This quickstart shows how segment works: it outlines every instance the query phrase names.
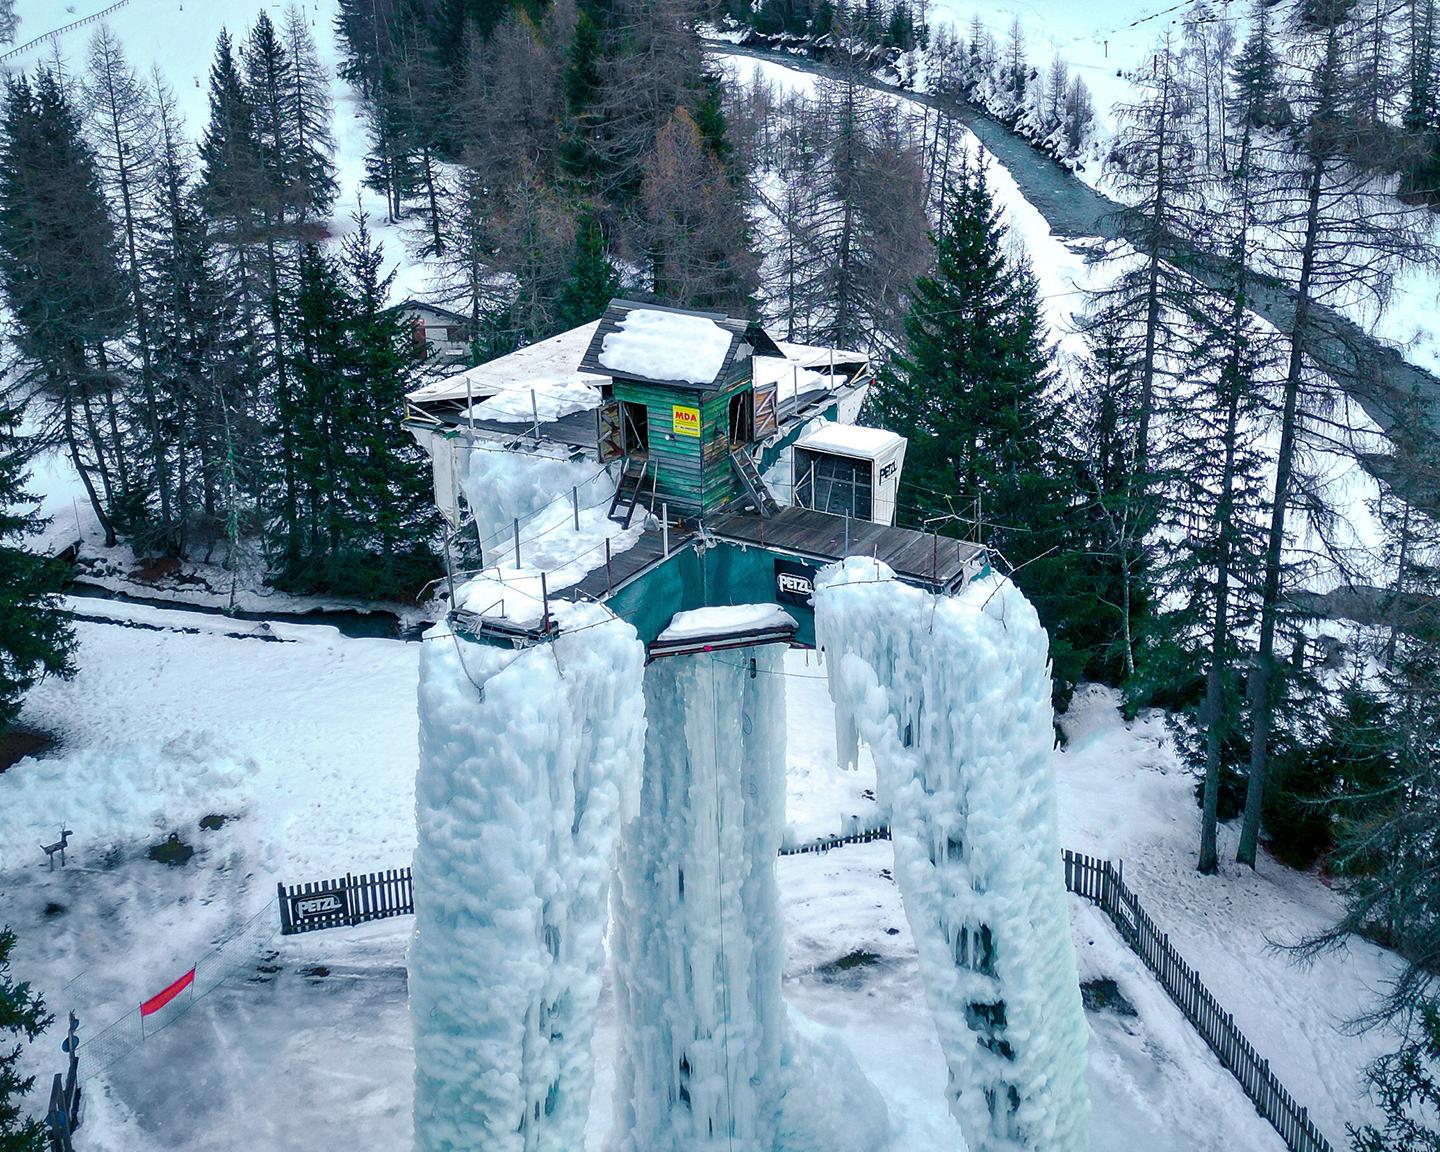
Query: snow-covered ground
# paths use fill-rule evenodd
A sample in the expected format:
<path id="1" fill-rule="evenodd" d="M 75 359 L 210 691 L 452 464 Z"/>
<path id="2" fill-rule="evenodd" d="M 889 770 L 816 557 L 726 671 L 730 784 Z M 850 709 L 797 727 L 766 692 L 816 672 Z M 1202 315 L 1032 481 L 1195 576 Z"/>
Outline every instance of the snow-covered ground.
<path id="1" fill-rule="evenodd" d="M 84 1037 L 162 987 L 273 897 L 275 883 L 408 864 L 414 843 L 416 643 L 345 639 L 326 627 L 274 626 L 275 640 L 224 635 L 235 623 L 189 613 L 105 607 L 142 628 L 81 623 L 78 678 L 42 684 L 29 698 L 22 720 L 62 737 L 49 759 L 23 761 L 0 777 L 0 918 L 21 933 L 15 964 L 59 1009 L 78 1008 Z M 81 1150 L 346 1148 L 387 1152 L 409 1144 L 413 1051 L 405 1002 L 406 919 L 280 940 L 163 1032 L 91 1083 Z M 1198 823 L 1189 788 L 1157 718 L 1124 725 L 1105 691 L 1086 691 L 1066 718 L 1070 746 L 1055 756 L 1064 844 L 1126 861 L 1126 878 L 1325 1131 L 1339 1139 L 1344 1123 L 1369 1116 L 1358 1075 L 1382 1038 L 1349 1036 L 1341 1026 L 1396 967 L 1384 952 L 1363 944 L 1303 971 L 1272 948 L 1329 922 L 1337 902 L 1317 880 L 1263 860 L 1258 874 L 1229 866 L 1220 878 L 1202 879 L 1191 870 Z M 889 1103 L 895 1150 L 962 1146 L 943 1101 L 945 1067 L 920 983 L 915 951 L 893 879 L 890 846 L 883 842 L 780 860 L 779 878 L 786 933 L 785 996 L 802 1017 L 836 1029 Z M 1282 1146 L 1101 915 L 1073 897 L 1069 905 L 1082 979 L 1111 976 L 1140 1015 L 1088 1012 L 1095 1151 L 1278 1152 Z M 788 817 L 794 839 L 831 834 L 877 816 L 868 759 L 852 774 L 836 770 L 833 714 L 815 654 L 792 652 L 776 685 L 788 694 Z M 589 1143 L 596 1148 L 608 1127 L 614 999 L 603 993 Z M 145 849 L 175 830 L 198 849 L 189 864 L 172 869 L 145 858 Z M 36 844 L 52 840 L 61 822 L 74 831 L 69 867 L 48 872 Z M 28 1058 L 44 1077 L 59 1066 L 58 1037 L 47 1036 Z M 210 812 L 239 817 L 205 833 L 196 822 Z"/>

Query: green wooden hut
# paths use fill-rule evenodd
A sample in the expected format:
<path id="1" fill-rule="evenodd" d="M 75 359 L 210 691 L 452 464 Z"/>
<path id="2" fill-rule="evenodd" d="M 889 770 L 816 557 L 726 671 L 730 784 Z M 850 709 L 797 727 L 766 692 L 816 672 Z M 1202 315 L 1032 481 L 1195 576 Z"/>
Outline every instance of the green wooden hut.
<path id="1" fill-rule="evenodd" d="M 672 517 L 703 517 L 745 499 L 766 516 L 775 510 L 751 456 L 751 446 L 774 434 L 779 424 L 774 386 L 756 391 L 752 361 L 756 355 L 783 356 L 782 352 L 757 324 L 720 315 L 627 300 L 611 301 L 579 365 L 583 372 L 609 376 L 600 413 L 599 460 L 626 460 L 619 498 L 667 506 Z"/>

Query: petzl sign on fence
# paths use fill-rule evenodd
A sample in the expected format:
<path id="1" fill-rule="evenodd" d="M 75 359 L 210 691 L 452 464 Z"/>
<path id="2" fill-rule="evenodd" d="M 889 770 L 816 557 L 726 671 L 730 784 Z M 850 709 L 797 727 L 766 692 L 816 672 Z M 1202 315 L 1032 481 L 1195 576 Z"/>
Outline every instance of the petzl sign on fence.
<path id="1" fill-rule="evenodd" d="M 338 888 L 312 893 L 291 895 L 293 918 L 296 922 L 321 917 L 343 916 L 347 910 L 346 894 L 344 888 Z"/>
<path id="2" fill-rule="evenodd" d="M 701 434 L 700 408 L 676 405 L 672 409 L 672 422 L 674 434 L 698 438 Z"/>

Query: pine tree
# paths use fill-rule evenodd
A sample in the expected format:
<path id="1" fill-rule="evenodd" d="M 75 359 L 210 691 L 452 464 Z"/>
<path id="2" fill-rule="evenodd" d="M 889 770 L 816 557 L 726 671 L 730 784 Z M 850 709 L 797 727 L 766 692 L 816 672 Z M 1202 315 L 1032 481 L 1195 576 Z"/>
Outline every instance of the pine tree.
<path id="1" fill-rule="evenodd" d="M 744 314 L 749 311 L 749 299 L 755 287 L 757 262 L 749 250 L 749 227 L 737 195 L 718 159 L 707 146 L 691 116 L 682 108 L 678 108 L 655 142 L 654 150 L 646 164 L 642 192 L 644 211 L 643 233 L 656 295 L 672 305 Z"/>
<path id="2" fill-rule="evenodd" d="M 1323 503 L 1305 473 L 1307 449 L 1316 434 L 1309 425 L 1332 400 L 1333 387 L 1324 369 L 1335 350 L 1317 335 L 1317 307 L 1365 296 L 1383 302 L 1401 265 L 1424 250 L 1429 222 L 1381 192 L 1375 176 L 1352 163 L 1352 137 L 1344 117 L 1347 48 L 1343 23 L 1348 0 L 1317 0 L 1298 11 L 1290 35 L 1295 74 L 1287 96 L 1296 118 L 1289 134 L 1269 141 L 1257 160 L 1269 169 L 1257 199 L 1256 218 L 1272 241 L 1265 256 L 1295 286 L 1295 308 L 1284 335 L 1288 344 L 1266 541 L 1257 644 L 1248 680 L 1251 708 L 1251 756 L 1238 861 L 1255 866 L 1272 734 L 1283 685 L 1276 650 L 1293 573 L 1286 561 L 1287 543 L 1300 517 L 1304 526 L 1324 526 Z"/>
<path id="3" fill-rule="evenodd" d="M 178 527 L 173 510 L 170 451 L 166 429 L 162 424 L 155 368 L 151 307 L 142 286 L 142 254 L 154 223 L 150 214 L 147 192 L 156 175 L 155 111 L 148 91 L 129 66 L 119 42 L 104 24 L 91 40 L 88 71 L 82 91 L 103 188 L 116 212 L 123 268 L 128 292 L 130 344 L 138 364 L 143 449 L 139 454 L 150 465 L 150 474 L 142 483 L 136 499 L 136 544 L 141 552 L 153 547 L 173 553 L 178 541 Z"/>
<path id="4" fill-rule="evenodd" d="M 1006 256 L 1007 231 L 989 189 L 985 171 L 966 158 L 953 178 L 946 230 L 936 240 L 936 272 L 920 278 L 905 325 L 906 346 L 883 373 L 868 401 L 868 415 L 884 427 L 907 437 L 907 481 L 902 487 L 902 518 L 917 528 L 944 516 L 999 553 L 1052 631 L 1059 682 L 1072 682 L 1077 669 L 1060 655 L 1069 653 L 1069 638 L 1063 625 L 1064 599 L 1070 593 L 1065 538 L 1071 514 L 1059 435 L 1062 423 L 1052 392 L 1053 379 L 1035 279 L 1026 261 Z"/>
<path id="5" fill-rule="evenodd" d="M 0 0 L 0 43 L 13 44 L 17 39 L 20 22 L 18 15 L 15 11 L 15 0 Z"/>
<path id="6" fill-rule="evenodd" d="M 14 1047 L 0 1051 L 0 1149 L 4 1152 L 46 1152 L 49 1141 L 43 1123 L 37 1118 L 25 1118 L 20 1111 L 22 1099 L 34 1087 L 34 1077 L 21 1077 L 17 1067 L 24 1048 L 17 1042 Z M 0 929 L 0 1036 L 33 1043 L 52 1021 L 41 998 L 33 993 L 28 982 L 16 982 L 10 974 L 10 957 L 16 941 L 15 934 L 7 927 Z"/>
<path id="7" fill-rule="evenodd" d="M 74 638 L 59 596 L 64 580 L 63 566 L 26 550 L 26 540 L 44 526 L 44 521 L 29 507 L 32 499 L 24 490 L 27 456 L 18 428 L 19 412 L 0 404 L 0 735 L 16 720 L 24 694 L 41 677 L 48 674 L 68 678 L 73 672 L 71 653 Z M 4 1102 L 3 1079 L 0 1075 L 0 1109 Z M 5 1031 L 6 1020 L 0 1011 L 0 1032 Z M 4 1112 L 0 1110 L 0 1134 L 4 1133 Z M 0 949 L 0 978 L 3 973 L 4 951 Z"/>
<path id="8" fill-rule="evenodd" d="M 1354 1152 L 1436 1152 L 1440 1147 L 1440 1127 L 1435 1118 L 1440 1116 L 1440 1043 L 1440 1001 L 1432 1000 L 1423 1005 L 1399 1049 L 1376 1060 L 1366 1069 L 1366 1081 L 1385 1115 L 1384 1127 L 1368 1125 L 1358 1129 L 1352 1126 L 1349 1130 Z"/>
<path id="9" fill-rule="evenodd" d="M 0 126 L 0 291 L 13 319 L 12 340 L 24 366 L 20 382 L 33 387 L 61 428 L 70 456 L 110 544 L 116 542 L 115 523 L 128 524 L 132 512 L 127 444 L 121 432 L 114 377 L 109 368 L 105 346 L 124 332 L 127 307 L 116 238 L 93 155 L 85 141 L 71 97 L 57 75 L 42 68 L 32 83 L 23 76 L 7 81 L 3 122 Z"/>
<path id="10" fill-rule="evenodd" d="M 237 483 L 236 463 L 254 458 L 258 436 L 256 383 L 252 369 L 253 343 L 247 336 L 244 314 L 245 288 L 228 278 L 213 219 L 203 211 L 196 189 L 195 158 L 170 92 L 157 75 L 152 86 L 158 157 L 150 195 L 156 224 L 143 255 L 145 290 L 154 318 L 154 366 L 166 421 L 174 436 L 177 543 L 183 553 L 195 529 L 208 541 L 236 508 L 229 506 L 244 486 Z"/>
<path id="11" fill-rule="evenodd" d="M 437 520 L 423 454 L 397 421 L 377 416 L 398 410 L 411 383 L 417 355 L 406 316 L 386 305 L 395 274 L 382 272 L 383 250 L 371 237 L 363 214 L 344 243 L 341 272 L 353 306 L 349 331 L 351 389 L 364 399 L 348 437 L 352 442 L 349 489 L 352 518 L 362 528 L 363 557 L 352 592 L 391 598 L 408 598 L 437 572 L 433 544 Z"/>
<path id="12" fill-rule="evenodd" d="M 247 95 L 228 32 L 221 30 L 209 76 L 209 118 L 200 146 L 203 201 L 208 212 L 241 242 L 249 239 L 256 225 L 254 217 L 261 179 L 260 147 L 256 131 L 254 113 Z"/>
<path id="13" fill-rule="evenodd" d="M 609 256 L 602 227 L 593 211 L 583 210 L 576 229 L 574 255 L 571 262 L 569 275 L 560 292 L 555 322 L 558 329 L 564 330 L 590 322 L 603 312 L 611 299 L 620 293 L 622 280 L 618 270 Z"/>
<path id="14" fill-rule="evenodd" d="M 297 212 L 302 220 L 327 216 L 333 206 L 337 190 L 335 170 L 330 79 L 319 59 L 303 10 L 293 2 L 286 12 L 283 41 L 291 63 L 290 83 L 286 103 L 286 115 L 292 143 L 295 178 L 299 190 Z"/>

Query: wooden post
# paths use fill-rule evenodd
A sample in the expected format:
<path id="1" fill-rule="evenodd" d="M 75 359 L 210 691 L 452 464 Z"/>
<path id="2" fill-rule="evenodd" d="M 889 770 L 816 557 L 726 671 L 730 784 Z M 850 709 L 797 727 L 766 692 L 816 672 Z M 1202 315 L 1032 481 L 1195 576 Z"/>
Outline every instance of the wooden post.
<path id="1" fill-rule="evenodd" d="M 548 605 L 548 594 L 547 575 L 542 570 L 541 577 L 543 616 L 542 625 L 542 632 L 548 634 L 550 630 L 550 615 Z"/>
<path id="2" fill-rule="evenodd" d="M 533 431 L 534 439 L 538 442 L 540 439 L 540 433 L 538 415 L 538 406 L 536 396 L 536 390 L 531 388 Z"/>
<path id="3" fill-rule="evenodd" d="M 514 545 L 515 565 L 517 569 L 521 567 L 520 522 L 518 518 L 513 518 Z"/>
<path id="4" fill-rule="evenodd" d="M 608 536 L 605 541 L 605 546 L 607 585 L 607 596 L 613 592 L 613 586 L 611 560 L 611 542 Z"/>
<path id="5" fill-rule="evenodd" d="M 572 486 L 572 505 L 574 530 L 578 532 L 580 527 L 579 522 L 578 493 L 578 486 Z"/>
<path id="6" fill-rule="evenodd" d="M 662 550 L 664 558 L 668 558 L 670 553 L 669 540 L 668 503 L 662 502 L 661 521 L 662 519 Z"/>
<path id="7" fill-rule="evenodd" d="M 848 556 L 850 545 L 850 512 L 847 507 L 844 511 L 844 545 L 842 557 Z"/>

